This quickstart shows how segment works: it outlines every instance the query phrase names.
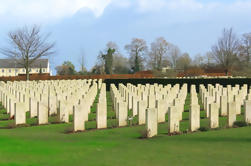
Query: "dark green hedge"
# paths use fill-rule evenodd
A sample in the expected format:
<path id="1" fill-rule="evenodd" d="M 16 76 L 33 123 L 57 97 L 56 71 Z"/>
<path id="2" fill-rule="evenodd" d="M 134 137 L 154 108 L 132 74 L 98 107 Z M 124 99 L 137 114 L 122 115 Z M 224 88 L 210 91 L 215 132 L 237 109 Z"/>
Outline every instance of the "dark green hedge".
<path id="1" fill-rule="evenodd" d="M 203 84 L 206 86 L 207 84 L 211 84 L 214 85 L 218 83 L 224 86 L 228 85 L 232 85 L 233 86 L 237 84 L 239 84 L 241 87 L 243 84 L 247 84 L 249 87 L 251 83 L 251 78 L 209 78 L 183 79 L 179 79 L 172 78 L 168 79 L 108 79 L 104 80 L 107 86 L 107 90 L 111 89 L 110 88 L 110 84 L 114 83 L 117 87 L 119 83 L 123 83 L 125 85 L 128 83 L 135 84 L 133 85 L 142 84 L 148 84 L 146 83 L 152 84 L 156 83 L 165 85 L 168 84 L 174 85 L 175 84 L 182 84 L 187 83 L 188 85 L 188 90 L 190 93 L 190 86 L 191 84 L 195 84 L 196 85 L 197 93 L 199 90 L 199 84 Z"/>

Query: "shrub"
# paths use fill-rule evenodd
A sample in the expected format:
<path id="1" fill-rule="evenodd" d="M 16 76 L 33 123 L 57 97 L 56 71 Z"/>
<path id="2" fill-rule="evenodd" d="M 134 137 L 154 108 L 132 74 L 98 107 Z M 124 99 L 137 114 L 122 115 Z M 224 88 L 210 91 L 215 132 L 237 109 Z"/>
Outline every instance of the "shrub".
<path id="1" fill-rule="evenodd" d="M 138 116 L 134 116 L 132 121 L 132 125 L 138 125 Z"/>
<path id="2" fill-rule="evenodd" d="M 234 127 L 243 127 L 248 125 L 246 122 L 242 121 L 235 121 L 234 123 Z"/>
<path id="3" fill-rule="evenodd" d="M 27 119 L 27 123 L 31 126 L 37 126 L 38 124 L 38 120 L 36 119 L 32 120 L 34 119 L 30 119 L 29 122 Z"/>
<path id="4" fill-rule="evenodd" d="M 5 114 L 3 114 L 1 115 L 0 113 L 0 120 L 9 120 L 9 115 Z"/>
<path id="5" fill-rule="evenodd" d="M 204 132 L 209 130 L 209 128 L 207 127 L 201 127 L 197 130 Z"/>
<path id="6" fill-rule="evenodd" d="M 115 118 L 115 120 L 113 120 L 110 122 L 111 126 L 111 128 L 115 128 L 118 127 L 118 122 Z"/>
<path id="7" fill-rule="evenodd" d="M 5 109 L 1 106 L 0 107 L 0 112 L 3 114 L 7 114 L 7 110 Z"/>
<path id="8" fill-rule="evenodd" d="M 52 116 L 54 117 L 50 117 L 50 123 L 53 124 L 59 124 L 64 122 L 61 122 L 59 116 Z"/>

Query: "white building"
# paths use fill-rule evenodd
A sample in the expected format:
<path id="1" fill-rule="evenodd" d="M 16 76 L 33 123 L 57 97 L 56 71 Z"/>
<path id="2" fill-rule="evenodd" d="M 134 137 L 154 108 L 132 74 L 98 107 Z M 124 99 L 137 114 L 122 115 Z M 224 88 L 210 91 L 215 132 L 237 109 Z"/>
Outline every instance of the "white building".
<path id="1" fill-rule="evenodd" d="M 22 64 L 20 60 L 12 59 L 0 59 L 0 77 L 17 76 L 20 74 L 26 74 L 26 70 Z M 45 74 L 49 74 L 51 73 L 50 69 L 49 60 L 47 59 L 37 59 L 37 60 L 33 62 L 30 66 L 30 74 L 37 74 L 41 73 Z"/>

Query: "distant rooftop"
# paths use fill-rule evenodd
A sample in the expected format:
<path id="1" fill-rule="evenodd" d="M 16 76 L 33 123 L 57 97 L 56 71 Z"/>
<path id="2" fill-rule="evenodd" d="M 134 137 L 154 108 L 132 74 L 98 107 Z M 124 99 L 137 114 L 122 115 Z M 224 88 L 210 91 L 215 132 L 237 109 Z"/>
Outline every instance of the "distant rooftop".
<path id="1" fill-rule="evenodd" d="M 23 64 L 22 66 L 23 62 L 21 60 L 11 59 L 0 59 L 0 68 L 24 68 Z M 30 66 L 30 68 L 47 68 L 48 66 L 48 59 L 37 59 L 37 60 L 33 62 Z"/>

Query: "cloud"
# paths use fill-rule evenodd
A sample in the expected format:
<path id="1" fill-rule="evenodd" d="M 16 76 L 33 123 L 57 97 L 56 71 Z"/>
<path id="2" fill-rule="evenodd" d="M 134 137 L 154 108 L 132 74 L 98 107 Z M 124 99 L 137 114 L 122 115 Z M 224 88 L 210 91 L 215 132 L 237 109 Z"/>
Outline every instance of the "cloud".
<path id="1" fill-rule="evenodd" d="M 111 1 L 112 0 L 0 0 L 0 16 L 5 17 L 11 17 L 23 19 L 31 19 L 32 21 L 36 20 L 43 21 L 59 19 L 69 16 L 73 15 L 79 10 L 82 8 L 89 8 L 94 13 L 96 17 L 98 17 L 102 14 L 104 9 Z"/>
<path id="2" fill-rule="evenodd" d="M 138 0 L 138 9 L 142 12 L 156 12 L 162 10 L 177 11 L 175 12 L 181 11 L 185 12 L 190 11 L 200 11 L 211 10 L 211 11 L 219 9 L 223 10 L 230 10 L 235 11 L 250 10 L 251 8 L 251 1 L 249 0 L 239 0 L 219 1 L 213 0 L 209 1 L 195 0 Z"/>
<path id="3" fill-rule="evenodd" d="M 154 19 L 160 20 L 160 18 L 164 18 L 165 22 L 170 24 L 183 23 L 195 22 L 200 21 L 211 21 L 215 22 L 215 20 L 227 21 L 231 22 L 231 20 L 225 20 L 225 18 L 233 17 L 237 17 L 241 20 L 243 15 L 247 15 L 251 16 L 251 0 L 227 0 L 229 1 L 224 0 L 220 1 L 214 0 L 137 0 L 136 7 L 138 12 L 144 14 L 153 15 L 157 14 L 159 17 Z M 157 23 L 162 25 L 162 22 Z"/>
<path id="4" fill-rule="evenodd" d="M 246 12 L 251 9 L 251 1 L 245 0 L 232 0 L 227 1 L 205 0 L 0 0 L 0 19 L 5 20 L 15 20 L 30 21 L 31 23 L 36 22 L 42 23 L 50 21 L 51 22 L 62 19 L 66 17 L 70 17 L 77 13 L 81 8 L 85 8 L 89 9 L 93 12 L 96 17 L 100 17 L 103 13 L 106 7 L 110 5 L 114 8 L 126 8 L 135 7 L 137 11 L 142 13 L 161 12 L 165 11 L 165 13 L 177 13 L 177 15 L 184 15 L 184 19 L 189 15 L 198 13 L 207 14 L 207 13 L 211 14 L 215 11 L 240 12 Z"/>

